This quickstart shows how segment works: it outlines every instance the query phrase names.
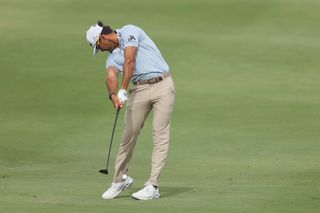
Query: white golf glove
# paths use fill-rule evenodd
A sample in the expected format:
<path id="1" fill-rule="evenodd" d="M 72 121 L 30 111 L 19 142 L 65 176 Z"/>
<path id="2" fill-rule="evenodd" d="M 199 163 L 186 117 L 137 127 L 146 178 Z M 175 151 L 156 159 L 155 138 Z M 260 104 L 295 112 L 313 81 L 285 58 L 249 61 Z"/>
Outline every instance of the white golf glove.
<path id="1" fill-rule="evenodd" d="M 127 96 L 127 91 L 125 89 L 121 89 L 119 90 L 117 95 L 120 101 L 124 104 L 127 100 L 128 99 Z"/>

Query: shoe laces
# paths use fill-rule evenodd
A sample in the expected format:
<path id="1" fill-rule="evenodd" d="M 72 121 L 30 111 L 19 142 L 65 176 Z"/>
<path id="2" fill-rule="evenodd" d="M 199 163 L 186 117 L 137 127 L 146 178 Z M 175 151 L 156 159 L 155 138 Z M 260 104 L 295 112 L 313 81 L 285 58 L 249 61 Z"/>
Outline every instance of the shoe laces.
<path id="1" fill-rule="evenodd" d="M 116 187 L 116 183 L 112 182 L 110 186 L 110 188 L 115 188 Z"/>
<path id="2" fill-rule="evenodd" d="M 113 181 L 110 188 L 117 188 L 120 183 L 115 183 Z"/>

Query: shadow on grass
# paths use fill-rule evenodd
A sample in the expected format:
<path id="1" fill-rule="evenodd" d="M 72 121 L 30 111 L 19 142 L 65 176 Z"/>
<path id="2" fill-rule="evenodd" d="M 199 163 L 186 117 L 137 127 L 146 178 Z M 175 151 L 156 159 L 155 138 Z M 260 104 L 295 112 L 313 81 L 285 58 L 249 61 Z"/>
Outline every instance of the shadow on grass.
<path id="1" fill-rule="evenodd" d="M 192 188 L 190 187 L 171 187 L 161 186 L 160 188 L 160 192 L 161 198 L 168 197 L 177 196 L 177 195 L 192 191 Z M 126 191 L 121 193 L 118 197 L 117 195 L 118 200 L 120 198 L 127 198 L 131 197 L 131 193 L 135 192 L 141 189 L 138 188 L 134 188 L 130 190 L 131 192 Z"/>
<path id="2" fill-rule="evenodd" d="M 174 196 L 188 192 L 192 191 L 192 188 L 190 187 L 170 187 L 162 186 L 164 187 L 160 187 L 160 191 L 161 197 L 169 197 Z"/>

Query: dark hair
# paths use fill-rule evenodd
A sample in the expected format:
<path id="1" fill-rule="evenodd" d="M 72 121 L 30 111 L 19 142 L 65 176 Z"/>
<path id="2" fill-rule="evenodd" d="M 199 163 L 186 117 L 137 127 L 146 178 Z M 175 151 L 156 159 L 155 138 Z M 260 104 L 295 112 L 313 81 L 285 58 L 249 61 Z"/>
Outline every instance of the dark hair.
<path id="1" fill-rule="evenodd" d="M 109 26 L 104 26 L 103 22 L 102 21 L 98 21 L 98 23 L 97 24 L 101 27 L 103 28 L 101 32 L 101 34 L 109 34 L 113 32 L 112 28 Z"/>

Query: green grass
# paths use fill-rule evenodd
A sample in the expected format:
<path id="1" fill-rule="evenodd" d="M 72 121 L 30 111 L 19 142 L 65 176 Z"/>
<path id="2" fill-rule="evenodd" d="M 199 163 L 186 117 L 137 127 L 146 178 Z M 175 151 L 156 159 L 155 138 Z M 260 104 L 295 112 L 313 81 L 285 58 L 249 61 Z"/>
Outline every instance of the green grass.
<path id="1" fill-rule="evenodd" d="M 0 98 L 0 212 L 10 213 L 65 212 L 131 212 L 244 213 L 317 213 L 320 208 L 320 97 L 320 42 L 319 13 L 320 3 L 316 0 L 228 0 L 222 1 L 214 0 L 110 1 L 40 0 L 0 0 Z M 151 130 L 149 118 L 140 136 L 130 168 L 130 175 L 135 179 L 135 185 L 115 200 L 105 201 L 99 197 L 109 185 L 113 176 L 102 176 L 96 171 L 103 167 L 115 113 L 106 97 L 104 82 L 104 62 L 106 55 L 102 54 L 92 57 L 92 52 L 85 40 L 85 31 L 98 18 L 116 28 L 129 23 L 141 26 L 156 42 L 171 67 L 177 89 L 176 104 L 172 122 L 170 154 L 161 178 L 161 200 L 142 202 L 131 199 L 130 195 L 141 187 L 148 177 L 151 146 Z M 111 173 L 123 125 L 123 113 L 121 113 L 113 147 Z"/>

